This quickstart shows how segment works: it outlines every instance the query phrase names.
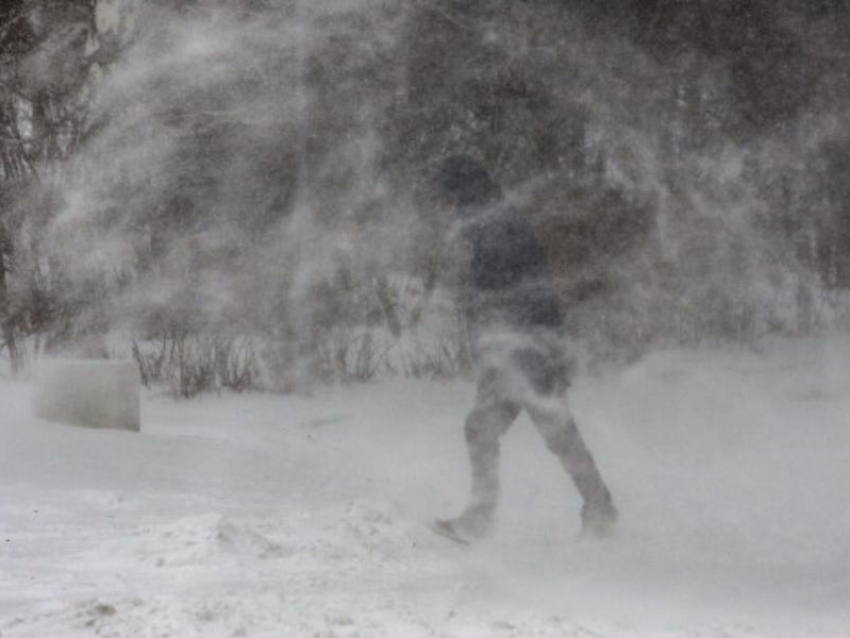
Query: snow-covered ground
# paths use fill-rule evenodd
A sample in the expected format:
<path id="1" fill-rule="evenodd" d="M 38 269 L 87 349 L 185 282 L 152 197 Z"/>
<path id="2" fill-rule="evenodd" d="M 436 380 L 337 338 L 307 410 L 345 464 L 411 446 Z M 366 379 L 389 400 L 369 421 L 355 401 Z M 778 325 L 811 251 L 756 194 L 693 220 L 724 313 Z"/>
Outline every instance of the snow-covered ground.
<path id="1" fill-rule="evenodd" d="M 142 434 L 80 429 L 41 422 L 29 416 L 28 387 L 5 382 L 0 393 L 0 636 L 47 638 L 86 636 L 146 637 L 379 636 L 666 636 L 671 637 L 850 636 L 850 341 L 836 338 L 772 344 L 761 353 L 726 350 L 657 353 L 628 368 L 579 378 L 573 393 L 575 413 L 617 500 L 622 520 L 616 537 L 603 541 L 577 540 L 579 499 L 524 416 L 504 439 L 502 516 L 493 539 L 467 549 L 430 534 L 427 521 L 459 510 L 467 491 L 467 469 L 461 423 L 474 393 L 470 383 L 396 382 L 323 390 L 311 398 L 257 395 L 210 397 L 182 404 L 154 394 L 144 400 Z"/>

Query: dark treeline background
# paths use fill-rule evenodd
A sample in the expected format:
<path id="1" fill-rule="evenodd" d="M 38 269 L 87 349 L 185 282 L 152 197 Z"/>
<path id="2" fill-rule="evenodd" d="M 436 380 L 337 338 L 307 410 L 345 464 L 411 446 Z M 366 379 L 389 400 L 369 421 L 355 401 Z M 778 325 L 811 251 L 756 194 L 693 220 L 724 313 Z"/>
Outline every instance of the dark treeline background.
<path id="1" fill-rule="evenodd" d="M 536 226 L 552 261 L 573 337 L 593 358 L 629 359 L 652 347 L 719 342 L 754 344 L 770 333 L 800 334 L 848 325 L 850 273 L 850 142 L 846 118 L 850 101 L 850 3 L 840 0 L 431 0 L 258 0 L 252 1 L 6 0 L 0 8 L 0 353 L 16 372 L 40 354 L 135 355 L 146 383 L 166 383 L 182 397 L 214 387 L 300 389 L 315 381 L 368 379 L 377 374 L 455 375 L 467 368 L 462 324 L 451 302 L 463 283 L 463 249 L 452 238 L 450 219 L 429 194 L 428 173 L 445 154 L 465 150 L 484 157 L 515 204 Z"/>

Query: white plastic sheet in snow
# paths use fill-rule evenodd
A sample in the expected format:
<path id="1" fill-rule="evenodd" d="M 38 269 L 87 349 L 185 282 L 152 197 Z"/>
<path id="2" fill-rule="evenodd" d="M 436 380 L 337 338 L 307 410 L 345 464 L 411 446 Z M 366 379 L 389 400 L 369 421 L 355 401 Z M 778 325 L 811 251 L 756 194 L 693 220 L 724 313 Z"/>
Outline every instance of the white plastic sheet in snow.
<path id="1" fill-rule="evenodd" d="M 140 379 L 138 370 L 134 362 L 96 360 L 54 360 L 40 365 L 33 401 L 33 411 L 36 417 L 55 422 L 90 427 L 136 431 L 140 431 Z"/>

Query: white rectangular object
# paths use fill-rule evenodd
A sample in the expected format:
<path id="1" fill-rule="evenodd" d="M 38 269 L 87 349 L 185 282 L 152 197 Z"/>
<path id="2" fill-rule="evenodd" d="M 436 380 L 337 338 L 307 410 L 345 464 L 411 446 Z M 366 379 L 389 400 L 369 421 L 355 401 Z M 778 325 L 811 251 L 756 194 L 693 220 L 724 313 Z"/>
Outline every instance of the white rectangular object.
<path id="1" fill-rule="evenodd" d="M 140 375 L 135 362 L 100 360 L 68 360 L 50 360 L 39 366 L 33 400 L 33 412 L 36 417 L 55 422 L 88 427 L 136 431 L 140 431 Z"/>

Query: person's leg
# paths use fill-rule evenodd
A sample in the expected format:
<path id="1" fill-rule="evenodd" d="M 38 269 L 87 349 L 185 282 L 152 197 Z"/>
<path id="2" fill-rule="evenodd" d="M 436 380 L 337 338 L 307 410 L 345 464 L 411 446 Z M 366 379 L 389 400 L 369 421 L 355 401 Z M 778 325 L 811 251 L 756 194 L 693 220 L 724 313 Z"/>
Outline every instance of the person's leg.
<path id="1" fill-rule="evenodd" d="M 527 381 L 521 404 L 528 412 L 544 439 L 549 450 L 556 455 L 574 483 L 584 502 L 582 511 L 583 533 L 604 534 L 610 530 L 617 518 L 611 495 L 597 468 L 596 464 L 581 435 L 571 412 L 567 396 L 573 366 L 565 354 L 557 345 L 557 341 L 541 339 L 535 342 L 533 347 L 523 349 L 514 353 L 513 360 L 515 367 Z"/>
<path id="2" fill-rule="evenodd" d="M 462 537 L 479 537 L 485 535 L 491 527 L 499 496 L 499 439 L 508 430 L 520 411 L 519 406 L 500 397 L 496 373 L 484 375 L 480 378 L 475 406 L 465 421 L 465 433 L 471 468 L 471 492 L 467 506 L 458 518 L 444 522 Z"/>
<path id="3" fill-rule="evenodd" d="M 582 510 L 582 534 L 604 535 L 610 531 L 617 519 L 617 512 L 613 505 L 612 497 L 580 432 L 570 410 L 566 393 L 552 397 L 539 397 L 526 406 L 533 421 L 542 435 L 549 450 L 558 457 L 559 461 L 571 478 L 584 502 Z"/>

